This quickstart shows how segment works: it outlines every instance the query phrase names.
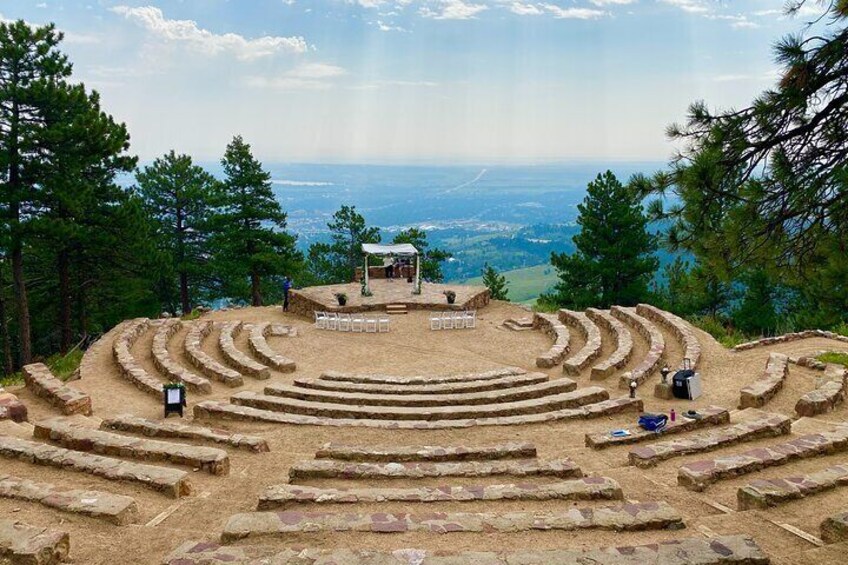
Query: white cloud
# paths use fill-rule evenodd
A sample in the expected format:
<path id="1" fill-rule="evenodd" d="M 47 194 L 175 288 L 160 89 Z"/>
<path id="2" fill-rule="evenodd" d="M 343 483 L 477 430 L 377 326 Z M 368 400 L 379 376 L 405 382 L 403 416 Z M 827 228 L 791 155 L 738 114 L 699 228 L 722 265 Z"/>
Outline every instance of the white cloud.
<path id="1" fill-rule="evenodd" d="M 301 78 L 322 79 L 341 76 L 347 74 L 347 71 L 341 67 L 324 63 L 306 63 L 300 65 L 287 73 L 287 76 Z"/>
<path id="2" fill-rule="evenodd" d="M 509 3 L 509 10 L 513 13 L 519 15 L 541 15 L 543 12 L 538 6 L 531 4 L 526 3 L 519 1 L 514 1 Z"/>
<path id="3" fill-rule="evenodd" d="M 336 85 L 333 80 L 348 73 L 341 67 L 324 63 L 304 63 L 282 74 L 273 77 L 259 76 L 251 76 L 246 79 L 246 84 L 251 87 L 258 88 L 268 88 L 280 90 L 326 90 Z"/>
<path id="4" fill-rule="evenodd" d="M 702 0 L 658 0 L 659 2 L 673 6 L 674 6 L 688 13 L 697 13 L 701 14 L 709 12 L 709 8 L 703 4 Z"/>
<path id="5" fill-rule="evenodd" d="M 419 14 L 424 17 L 433 19 L 450 20 L 461 20 L 474 18 L 479 13 L 488 9 L 488 5 L 480 4 L 467 3 L 463 0 L 437 0 L 435 3 L 436 10 L 432 9 L 428 6 L 424 6 L 419 10 Z"/>
<path id="6" fill-rule="evenodd" d="M 542 7 L 557 19 L 579 19 L 584 20 L 597 19 L 608 15 L 607 12 L 586 8 L 565 8 L 552 4 L 543 4 Z"/>
<path id="7" fill-rule="evenodd" d="M 419 87 L 430 88 L 438 86 L 438 83 L 430 81 L 389 80 L 377 80 L 369 82 L 355 85 L 349 87 L 353 90 L 371 90 L 389 87 Z"/>
<path id="8" fill-rule="evenodd" d="M 731 23 L 731 27 L 735 29 L 755 29 L 760 27 L 760 25 L 754 22 L 746 20 L 735 21 L 735 22 Z"/>
<path id="9" fill-rule="evenodd" d="M 265 36 L 253 39 L 249 39 L 234 33 L 216 34 L 201 28 L 193 20 L 174 20 L 166 19 L 161 9 L 153 6 L 132 7 L 124 6 L 116 6 L 109 9 L 113 12 L 138 23 L 155 36 L 168 41 L 185 43 L 201 53 L 212 55 L 223 53 L 229 53 L 242 60 L 250 60 L 273 55 L 280 52 L 301 53 L 309 49 L 303 37 L 291 37 Z"/>
<path id="10" fill-rule="evenodd" d="M 380 20 L 377 20 L 376 23 L 377 26 L 380 31 L 388 32 L 392 31 L 405 32 L 410 31 L 400 26 L 393 26 L 384 22 Z"/>
<path id="11" fill-rule="evenodd" d="M 101 38 L 97 36 L 89 34 L 82 34 L 71 32 L 64 32 L 64 42 L 68 44 L 97 44 L 101 42 Z"/>
<path id="12" fill-rule="evenodd" d="M 589 0 L 590 3 L 596 6 L 601 7 L 612 5 L 627 5 L 635 3 L 638 0 Z"/>

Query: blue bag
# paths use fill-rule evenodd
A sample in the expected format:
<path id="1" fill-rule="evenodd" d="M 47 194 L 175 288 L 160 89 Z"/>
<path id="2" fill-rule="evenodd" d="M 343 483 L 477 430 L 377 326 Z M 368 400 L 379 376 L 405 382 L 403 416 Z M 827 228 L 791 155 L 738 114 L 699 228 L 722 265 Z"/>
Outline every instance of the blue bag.
<path id="1" fill-rule="evenodd" d="M 638 421 L 638 425 L 647 431 L 656 432 L 658 433 L 664 430 L 668 422 L 668 417 L 663 414 L 648 414 L 646 413 L 639 417 Z"/>

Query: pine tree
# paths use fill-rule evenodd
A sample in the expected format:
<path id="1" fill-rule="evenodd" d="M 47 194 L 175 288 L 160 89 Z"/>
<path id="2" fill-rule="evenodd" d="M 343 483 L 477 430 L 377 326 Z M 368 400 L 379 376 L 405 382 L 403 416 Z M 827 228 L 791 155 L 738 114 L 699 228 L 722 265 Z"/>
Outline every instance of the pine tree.
<path id="1" fill-rule="evenodd" d="M 261 306 L 263 302 L 263 278 L 271 279 L 299 269 L 301 257 L 295 247 L 296 237 L 286 232 L 286 216 L 275 197 L 270 180 L 270 174 L 263 169 L 261 163 L 253 157 L 250 147 L 241 136 L 236 136 L 227 147 L 222 161 L 225 177 L 223 184 L 219 210 L 214 219 L 216 231 L 211 247 L 216 251 L 217 270 L 225 295 L 232 298 L 248 298 L 253 306 Z"/>
<path id="2" fill-rule="evenodd" d="M 649 297 L 648 285 L 659 264 L 653 253 L 657 248 L 655 237 L 647 232 L 647 223 L 639 196 L 632 190 L 620 183 L 612 172 L 608 171 L 588 184 L 587 195 L 582 204 L 578 205 L 579 215 L 577 222 L 582 228 L 580 233 L 573 238 L 577 250 L 572 255 L 553 253 L 551 262 L 558 272 L 559 281 L 551 294 L 545 296 L 544 301 L 563 307 L 581 309 L 591 306 L 606 308 L 614 304 L 633 305 Z"/>
<path id="3" fill-rule="evenodd" d="M 183 154 L 178 155 L 172 150 L 138 173 L 136 179 L 147 210 L 155 224 L 157 244 L 164 258 L 163 279 L 159 285 L 163 292 L 161 298 L 174 312 L 178 302 L 184 315 L 190 312 L 194 302 L 209 286 L 208 266 L 210 227 L 209 222 L 213 211 L 219 184 L 214 177 L 199 166 L 193 164 L 191 157 Z"/>
<path id="4" fill-rule="evenodd" d="M 379 228 L 375 227 L 368 227 L 363 216 L 357 212 L 355 206 L 344 205 L 332 216 L 332 221 L 328 223 L 328 228 L 331 234 L 331 243 L 313 243 L 309 249 L 309 269 L 313 281 L 320 284 L 345 283 L 352 281 L 355 270 L 362 262 L 362 243 L 379 243 L 381 239 Z"/>
<path id="5" fill-rule="evenodd" d="M 505 276 L 501 274 L 493 267 L 486 263 L 482 273 L 483 284 L 489 289 L 491 298 L 497 300 L 508 300 L 508 283 Z"/>
<path id="6" fill-rule="evenodd" d="M 426 232 L 419 228 L 413 227 L 399 232 L 393 239 L 393 244 L 402 244 L 406 243 L 411 244 L 418 250 L 420 263 L 421 275 L 424 280 L 439 283 L 444 281 L 444 275 L 441 269 L 441 263 L 452 257 L 452 254 L 439 248 L 430 249 Z"/>

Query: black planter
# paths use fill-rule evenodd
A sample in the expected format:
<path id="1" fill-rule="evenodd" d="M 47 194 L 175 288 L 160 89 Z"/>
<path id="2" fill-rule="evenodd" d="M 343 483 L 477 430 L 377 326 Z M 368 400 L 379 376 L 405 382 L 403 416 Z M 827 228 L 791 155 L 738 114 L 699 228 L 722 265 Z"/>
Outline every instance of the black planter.
<path id="1" fill-rule="evenodd" d="M 454 304 L 455 302 L 455 297 L 453 296 L 447 296 L 447 303 L 450 304 Z"/>

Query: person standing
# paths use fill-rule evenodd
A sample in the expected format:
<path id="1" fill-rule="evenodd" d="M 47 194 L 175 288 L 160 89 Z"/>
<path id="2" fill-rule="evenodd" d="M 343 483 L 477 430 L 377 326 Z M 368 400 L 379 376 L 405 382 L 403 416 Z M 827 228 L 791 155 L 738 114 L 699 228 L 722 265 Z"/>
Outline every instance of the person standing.
<path id="1" fill-rule="evenodd" d="M 292 282 L 289 276 L 285 276 L 283 284 L 284 298 L 283 311 L 286 312 L 289 310 L 289 300 L 290 290 L 292 286 Z"/>

